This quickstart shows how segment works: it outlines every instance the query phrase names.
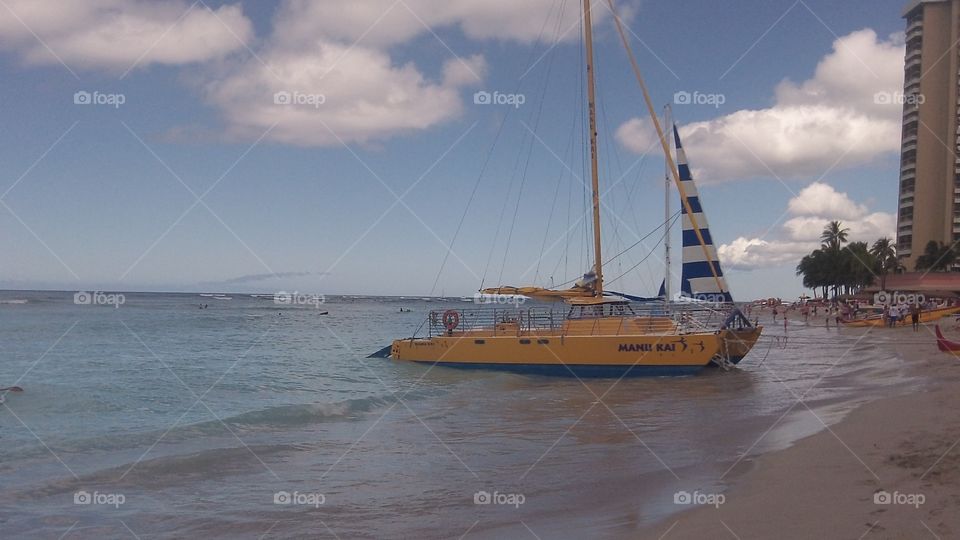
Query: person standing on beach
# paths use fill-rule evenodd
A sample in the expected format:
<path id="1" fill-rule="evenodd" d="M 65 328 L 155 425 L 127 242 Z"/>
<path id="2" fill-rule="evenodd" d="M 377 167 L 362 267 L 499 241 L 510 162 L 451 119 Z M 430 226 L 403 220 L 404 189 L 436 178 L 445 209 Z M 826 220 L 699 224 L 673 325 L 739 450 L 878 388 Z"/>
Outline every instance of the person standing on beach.
<path id="1" fill-rule="evenodd" d="M 913 330 L 915 332 L 917 332 L 919 328 L 921 309 L 919 303 L 915 303 L 911 308 L 910 311 Z"/>
<path id="2" fill-rule="evenodd" d="M 773 322 L 776 322 L 777 320 L 778 310 L 776 306 L 774 306 L 772 311 L 773 317 Z"/>

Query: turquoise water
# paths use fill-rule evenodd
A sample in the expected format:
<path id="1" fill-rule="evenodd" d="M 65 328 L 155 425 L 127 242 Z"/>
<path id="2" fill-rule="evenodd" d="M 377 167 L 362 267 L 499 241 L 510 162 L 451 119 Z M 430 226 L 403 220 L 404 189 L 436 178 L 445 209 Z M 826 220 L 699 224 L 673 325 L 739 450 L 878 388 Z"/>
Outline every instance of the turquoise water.
<path id="1" fill-rule="evenodd" d="M 182 537 L 253 538 L 324 537 L 363 538 L 523 536 L 531 530 L 543 538 L 621 537 L 683 508 L 672 502 L 677 490 L 723 491 L 729 479 L 728 469 L 743 456 L 782 447 L 822 425 L 803 406 L 769 429 L 802 396 L 816 410 L 842 412 L 866 398 L 906 386 L 897 358 L 860 332 L 842 332 L 793 323 L 786 346 L 766 338 L 735 371 L 712 370 L 696 377 L 586 381 L 426 367 L 364 357 L 397 337 L 411 335 L 431 309 L 462 306 L 459 300 L 350 297 L 327 297 L 322 305 L 277 305 L 271 299 L 233 293 L 228 300 L 189 294 L 126 293 L 121 305 L 76 305 L 72 292 L 3 291 L 0 297 L 0 387 L 19 384 L 26 392 L 6 395 L 0 410 L 0 523 L 4 537 Z M 500 504 L 474 504 L 479 492 L 489 492 Z"/>

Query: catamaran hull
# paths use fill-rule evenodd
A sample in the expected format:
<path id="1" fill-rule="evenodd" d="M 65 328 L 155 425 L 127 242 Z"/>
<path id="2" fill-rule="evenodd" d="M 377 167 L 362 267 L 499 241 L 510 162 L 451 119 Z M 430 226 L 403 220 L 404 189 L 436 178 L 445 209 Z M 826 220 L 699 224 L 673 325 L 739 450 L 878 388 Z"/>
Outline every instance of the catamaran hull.
<path id="1" fill-rule="evenodd" d="M 515 373 L 527 375 L 537 375 L 555 377 L 602 378 L 640 377 L 671 377 L 695 375 L 708 366 L 693 365 L 687 366 L 649 366 L 589 365 L 505 364 L 490 364 L 446 362 L 412 361 L 414 363 L 434 365 L 447 368 L 488 370 Z"/>
<path id="2" fill-rule="evenodd" d="M 533 374 L 586 377 L 661 376 L 692 375 L 707 367 L 720 350 L 721 342 L 717 334 L 700 334 L 693 336 L 674 335 L 650 336 L 443 336 L 420 339 L 394 340 L 390 356 L 395 360 L 471 369 L 488 369 Z"/>
<path id="3" fill-rule="evenodd" d="M 755 327 L 741 330 L 723 330 L 720 334 L 722 341 L 720 358 L 725 359 L 736 366 L 753 348 L 761 335 L 763 327 Z M 719 367 L 721 362 L 711 362 L 710 367 Z"/>

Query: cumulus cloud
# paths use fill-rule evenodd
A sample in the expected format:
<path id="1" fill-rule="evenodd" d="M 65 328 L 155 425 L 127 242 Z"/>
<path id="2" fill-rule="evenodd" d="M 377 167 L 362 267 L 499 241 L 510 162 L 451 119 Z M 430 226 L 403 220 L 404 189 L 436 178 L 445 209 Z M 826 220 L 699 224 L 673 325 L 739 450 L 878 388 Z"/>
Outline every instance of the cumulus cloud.
<path id="1" fill-rule="evenodd" d="M 638 118 L 633 118 L 619 126 L 615 133 L 616 140 L 623 146 L 632 152 L 638 154 L 661 153 L 662 151 L 658 136 L 651 122 L 642 120 Z"/>
<path id="2" fill-rule="evenodd" d="M 6 0 L 0 8 L 0 48 L 12 51 L 28 64 L 54 64 L 62 61 L 71 68 L 120 70 L 157 64 L 178 65 L 217 59 L 243 47 L 253 36 L 253 27 L 239 5 L 224 5 L 215 10 L 178 0 L 147 1 L 143 0 L 86 0 L 81 2 L 50 0 Z"/>
<path id="3" fill-rule="evenodd" d="M 511 0 L 325 0 L 281 0 L 263 36 L 255 36 L 253 26 L 237 2 L 213 9 L 184 0 L 87 0 L 83 2 L 59 2 L 55 0 L 6 0 L 0 8 L 0 50 L 12 51 L 27 63 L 52 64 L 62 61 L 70 67 L 124 72 L 133 66 L 203 64 L 202 69 L 185 78 L 198 89 L 203 99 L 221 113 L 225 133 L 232 138 L 260 138 L 285 144 L 317 146 L 372 142 L 410 131 L 427 129 L 458 117 L 462 113 L 464 89 L 482 82 L 487 67 L 484 58 L 473 51 L 453 50 L 439 37 L 452 30 L 474 40 L 506 40 L 524 44 L 578 40 L 580 9 L 551 0 L 530 0 L 518 3 Z M 422 36 L 448 57 L 441 65 L 420 65 L 397 58 L 397 49 Z M 173 126 L 161 138 L 180 141 L 195 136 L 207 139 L 209 130 L 196 126 Z M 599 1 L 594 12 L 596 25 L 610 20 L 610 11 Z"/>
<path id="4" fill-rule="evenodd" d="M 866 207 L 853 201 L 846 193 L 837 192 L 832 186 L 821 182 L 815 182 L 805 188 L 795 197 L 788 202 L 788 211 L 794 216 L 822 216 L 827 215 L 832 216 L 836 219 L 857 219 L 867 212 Z"/>
<path id="5" fill-rule="evenodd" d="M 288 144 L 304 146 L 335 145 L 340 143 L 365 142 L 409 130 L 428 128 L 457 116 L 463 110 L 459 89 L 476 78 L 463 72 L 482 74 L 486 68 L 482 57 L 447 60 L 440 81 L 430 81 L 412 64 L 394 66 L 388 54 L 376 49 L 318 41 L 312 50 L 270 50 L 261 56 L 264 62 L 251 60 L 205 84 L 204 93 L 207 100 L 222 111 L 229 133 L 243 138 L 255 138 L 270 130 L 268 139 Z"/>
<path id="6" fill-rule="evenodd" d="M 892 96 L 902 91 L 904 48 L 901 35 L 880 40 L 873 30 L 865 29 L 840 38 L 833 43 L 833 50 L 820 61 L 812 78 L 800 83 L 784 80 L 775 90 L 774 106 L 765 109 L 741 110 L 710 120 L 681 126 L 681 133 L 697 178 L 706 182 L 770 176 L 775 175 L 786 179 L 822 174 L 834 167 L 849 167 L 869 163 L 899 148 L 902 109 L 898 104 L 877 98 L 878 94 Z M 639 145 L 624 143 L 632 151 Z"/>
<path id="7" fill-rule="evenodd" d="M 318 35 L 345 43 L 362 42 L 365 46 L 383 47 L 406 42 L 416 36 L 449 26 L 457 26 L 468 38 L 509 40 L 528 43 L 538 40 L 546 42 L 577 40 L 580 36 L 578 23 L 581 14 L 577 5 L 562 5 L 554 0 L 443 0 L 366 0 L 361 2 L 350 0 L 318 2 L 314 0 L 288 0 L 281 8 L 276 19 L 276 26 L 284 28 L 284 33 L 277 37 L 287 44 L 310 43 Z M 595 25 L 609 18 L 609 12 L 604 2 L 596 2 L 592 11 Z"/>
<path id="8" fill-rule="evenodd" d="M 272 30 L 254 56 L 211 77 L 203 87 L 206 100 L 221 111 L 229 134 L 245 138 L 265 136 L 269 140 L 301 146 L 324 146 L 377 141 L 405 132 L 430 128 L 458 117 L 463 111 L 462 90 L 482 82 L 487 64 L 480 54 L 452 53 L 436 77 L 428 77 L 419 65 L 395 62 L 391 48 L 425 34 L 430 39 L 440 39 L 437 32 L 454 26 L 469 38 L 509 40 L 525 43 L 578 39 L 578 9 L 561 9 L 554 0 L 534 0 L 518 3 L 508 0 L 409 0 L 329 1 L 287 0 L 281 4 L 274 18 Z M 278 92 L 322 96 L 322 104 L 309 103 L 276 105 L 273 98 Z M 609 9 L 595 9 L 597 20 L 609 19 Z M 435 45 L 446 50 L 446 42 Z"/>
<path id="9" fill-rule="evenodd" d="M 893 238 L 896 226 L 896 215 L 883 212 L 870 212 L 866 205 L 855 202 L 845 193 L 839 192 L 824 182 L 816 182 L 806 187 L 787 203 L 787 212 L 791 217 L 785 221 L 780 230 L 770 235 L 771 239 L 740 237 L 718 248 L 718 256 L 726 267 L 748 270 L 798 262 L 802 257 L 820 245 L 820 235 L 825 225 L 831 221 L 840 220 L 844 228 L 849 228 L 849 241 L 864 241 L 870 243 L 881 237 Z"/>

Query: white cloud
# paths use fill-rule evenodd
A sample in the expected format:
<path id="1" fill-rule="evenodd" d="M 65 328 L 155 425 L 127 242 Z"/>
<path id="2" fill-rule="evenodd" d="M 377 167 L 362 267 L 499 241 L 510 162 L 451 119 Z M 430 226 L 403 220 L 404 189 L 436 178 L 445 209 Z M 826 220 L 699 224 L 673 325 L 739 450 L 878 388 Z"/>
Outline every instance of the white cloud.
<path id="1" fill-rule="evenodd" d="M 870 212 L 865 205 L 854 202 L 846 193 L 838 192 L 826 183 L 815 182 L 802 190 L 788 202 L 787 211 L 791 217 L 785 221 L 780 231 L 775 232 L 769 239 L 740 237 L 728 244 L 721 245 L 718 249 L 718 254 L 724 266 L 746 270 L 798 262 L 804 256 L 820 245 L 820 234 L 830 221 L 839 220 L 844 228 L 849 228 L 849 241 L 864 241 L 870 243 L 881 237 L 893 238 L 896 225 L 896 215 L 883 212 Z"/>
<path id="2" fill-rule="evenodd" d="M 241 6 L 225 5 L 213 10 L 179 0 L 150 1 L 134 0 L 86 0 L 82 2 L 49 0 L 6 0 L 0 10 L 0 48 L 13 51 L 28 64 L 55 64 L 62 60 L 71 68 L 91 68 L 123 71 L 134 66 L 146 66 L 154 63 L 176 65 L 216 59 L 241 48 L 253 35 L 252 23 L 244 16 Z"/>
<path id="3" fill-rule="evenodd" d="M 581 13 L 577 5 L 563 6 L 554 0 L 439 0 L 365 0 L 361 2 L 353 0 L 318 2 L 314 0 L 289 0 L 283 4 L 275 20 L 276 26 L 284 28 L 284 34 L 276 36 L 286 44 L 309 43 L 318 36 L 346 43 L 361 41 L 364 45 L 382 47 L 406 42 L 416 36 L 452 26 L 458 26 L 468 38 L 512 40 L 520 42 L 574 40 L 580 38 L 578 23 Z M 596 2 L 592 11 L 595 25 L 610 17 L 605 2 Z"/>
<path id="4" fill-rule="evenodd" d="M 775 103 L 770 109 L 742 110 L 707 121 L 693 123 L 681 127 L 681 134 L 695 173 L 700 180 L 709 182 L 776 175 L 783 178 L 818 176 L 835 167 L 848 167 L 869 163 L 899 148 L 902 109 L 899 105 L 878 103 L 874 96 L 882 92 L 891 95 L 902 91 L 904 49 L 901 38 L 896 35 L 881 41 L 872 29 L 855 32 L 835 40 L 832 51 L 820 61 L 812 78 L 799 84 L 785 80 L 775 89 Z M 635 145 L 625 144 L 627 148 L 634 149 Z"/>
<path id="5" fill-rule="evenodd" d="M 798 262 L 803 255 L 817 248 L 819 243 L 780 242 L 770 241 L 754 238 L 739 237 L 729 244 L 721 245 L 718 249 L 718 255 L 724 267 L 748 270 L 763 267 L 771 267 L 793 262 Z"/>
<path id="6" fill-rule="evenodd" d="M 615 133 L 616 140 L 627 149 L 637 154 L 663 153 L 655 130 L 651 123 L 634 117 L 618 127 Z"/>
<path id="7" fill-rule="evenodd" d="M 485 65 L 481 57 L 449 60 L 444 66 L 442 81 L 429 81 L 411 64 L 395 66 L 387 54 L 379 50 L 358 46 L 352 48 L 339 44 L 318 42 L 311 51 L 274 50 L 261 55 L 266 65 L 251 59 L 224 75 L 210 80 L 205 87 L 206 98 L 221 110 L 231 135 L 257 138 L 275 124 L 269 135 L 270 140 L 301 146 L 338 145 L 340 140 L 347 143 L 364 142 L 409 130 L 424 129 L 457 116 L 463 110 L 459 89 L 476 78 L 471 73 L 483 74 Z M 278 92 L 322 97 L 322 103 L 278 104 L 273 97 Z"/>
<path id="8" fill-rule="evenodd" d="M 405 0 L 331 1 L 287 0 L 278 7 L 271 31 L 257 52 L 258 57 L 224 67 L 220 73 L 212 74 L 203 89 L 206 100 L 221 111 L 231 136 L 258 137 L 276 124 L 266 138 L 287 144 L 317 146 L 372 142 L 409 131 L 426 129 L 458 117 L 463 110 L 462 89 L 481 83 L 487 67 L 483 56 L 450 50 L 437 32 L 456 27 L 469 38 L 510 40 L 524 43 L 579 39 L 579 10 L 573 5 L 563 9 L 553 0 L 532 0 L 518 3 L 512 0 Z M 391 55 L 392 47 L 409 42 L 420 35 L 449 56 L 439 77 L 432 79 L 413 63 L 398 64 Z M 280 91 L 322 94 L 326 99 L 320 107 L 281 107 L 273 104 L 273 94 Z M 597 22 L 609 19 L 609 11 L 600 2 L 594 11 Z"/>
<path id="9" fill-rule="evenodd" d="M 576 5 L 563 6 L 554 0 L 531 0 L 518 3 L 512 0 L 326 0 L 285 0 L 279 3 L 266 33 L 258 39 L 238 3 L 209 10 L 202 3 L 192 7 L 188 0 L 93 0 L 61 3 L 56 0 L 6 0 L 12 11 L 0 7 L 0 49 L 13 50 L 27 63 L 54 64 L 61 58 L 71 67 L 124 71 L 134 65 L 204 63 L 202 70 L 185 77 L 199 88 L 205 101 L 221 112 L 226 133 L 230 137 L 257 138 L 274 126 L 265 139 L 288 144 L 315 146 L 373 142 L 409 131 L 426 129 L 458 117 L 463 109 L 463 89 L 481 82 L 487 68 L 484 58 L 472 51 L 450 50 L 447 43 L 438 41 L 452 30 L 474 40 L 506 40 L 524 43 L 579 39 L 579 10 Z M 409 44 L 419 37 L 448 57 L 442 65 L 424 66 L 396 59 L 396 47 Z M 309 95 L 312 103 L 284 106 L 273 103 L 276 92 Z M 207 134 L 202 128 L 178 126 L 162 136 L 169 140 Z M 599 1 L 594 12 L 596 25 L 611 18 L 608 8 Z"/>
<path id="10" fill-rule="evenodd" d="M 836 219 L 843 219 L 847 220 L 861 218 L 867 211 L 866 206 L 856 203 L 845 193 L 838 192 L 830 185 L 820 182 L 815 182 L 802 190 L 788 202 L 788 209 L 791 214 L 797 216 L 818 216 L 829 215 Z"/>

